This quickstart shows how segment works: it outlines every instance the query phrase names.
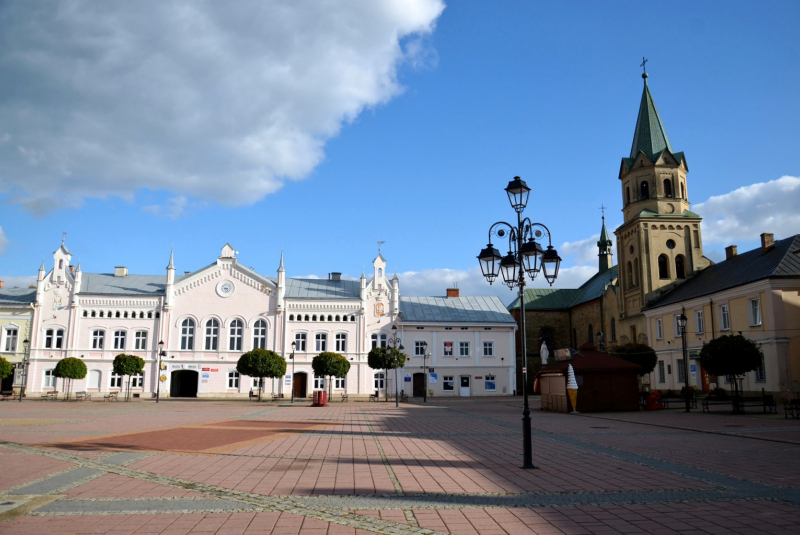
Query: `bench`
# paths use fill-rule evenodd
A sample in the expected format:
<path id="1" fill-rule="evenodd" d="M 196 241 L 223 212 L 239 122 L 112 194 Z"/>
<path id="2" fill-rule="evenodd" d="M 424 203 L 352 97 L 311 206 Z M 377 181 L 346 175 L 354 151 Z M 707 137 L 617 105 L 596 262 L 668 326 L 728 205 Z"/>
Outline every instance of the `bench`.
<path id="1" fill-rule="evenodd" d="M 84 391 L 82 392 L 76 392 L 75 395 L 75 399 L 76 401 L 80 401 L 91 400 L 91 393 Z"/>
<path id="2" fill-rule="evenodd" d="M 734 412 L 741 413 L 746 413 L 745 408 L 749 406 L 752 407 L 762 407 L 764 414 L 771 413 L 777 414 L 777 405 L 772 395 L 765 394 L 761 396 L 756 396 L 738 397 L 734 398 Z"/>
<path id="3" fill-rule="evenodd" d="M 280 397 L 279 394 L 275 393 L 272 393 L 271 395 L 272 401 L 277 401 L 279 398 Z"/>
<path id="4" fill-rule="evenodd" d="M 0 391 L 0 396 L 3 401 L 4 401 L 14 396 L 13 390 L 3 390 L 5 391 Z"/>
<path id="5" fill-rule="evenodd" d="M 403 389 L 400 393 L 400 402 L 408 402 L 409 400 L 409 398 L 407 394 L 406 394 Z"/>
<path id="6" fill-rule="evenodd" d="M 58 392 L 54 391 L 49 391 L 51 392 L 44 392 L 41 397 L 40 399 L 43 401 L 54 401 L 58 399 Z"/>
<path id="7" fill-rule="evenodd" d="M 342 392 L 341 395 L 341 402 L 347 402 L 348 400 L 348 393 L 344 392 Z"/>
<path id="8" fill-rule="evenodd" d="M 118 401 L 118 392 L 109 392 L 108 394 L 104 395 L 104 401 Z"/>
<path id="9" fill-rule="evenodd" d="M 375 401 L 375 402 L 379 401 L 379 391 L 375 390 L 373 394 L 370 394 L 369 399 L 369 401 Z"/>
<path id="10" fill-rule="evenodd" d="M 703 412 L 710 412 L 710 405 L 725 405 L 733 403 L 733 398 L 726 395 L 724 396 L 718 396 L 710 395 L 705 398 L 702 401 Z"/>
<path id="11" fill-rule="evenodd" d="M 680 394 L 673 394 L 669 395 L 665 394 L 661 396 L 661 403 L 663 404 L 665 409 L 669 409 L 670 402 L 673 401 L 679 405 L 685 406 L 685 396 Z M 697 409 L 697 397 L 691 396 L 689 399 L 690 404 L 690 408 Z"/>
<path id="12" fill-rule="evenodd" d="M 800 419 L 800 399 L 793 399 L 784 403 L 785 419 L 791 416 L 794 419 Z"/>

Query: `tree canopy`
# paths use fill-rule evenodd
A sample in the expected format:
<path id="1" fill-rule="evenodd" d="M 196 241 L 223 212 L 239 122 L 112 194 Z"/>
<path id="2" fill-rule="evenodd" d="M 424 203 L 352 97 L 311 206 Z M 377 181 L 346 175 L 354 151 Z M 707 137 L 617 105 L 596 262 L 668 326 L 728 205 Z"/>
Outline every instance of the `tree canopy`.
<path id="1" fill-rule="evenodd" d="M 610 353 L 632 363 L 643 366 L 639 374 L 641 376 L 651 373 L 655 368 L 658 359 L 655 351 L 650 347 L 644 344 L 636 343 L 628 343 L 614 348 Z"/>
<path id="2" fill-rule="evenodd" d="M 370 368 L 377 370 L 383 370 L 388 369 L 388 356 L 386 348 L 377 347 L 370 350 L 368 354 L 368 364 Z"/>
<path id="3" fill-rule="evenodd" d="M 145 363 L 143 359 L 135 355 L 123 354 L 119 354 L 114 358 L 113 365 L 113 372 L 118 375 L 126 375 L 130 376 L 142 373 L 144 368 Z"/>
<path id="4" fill-rule="evenodd" d="M 260 348 L 256 348 L 241 355 L 236 366 L 237 370 L 240 374 L 261 379 L 266 378 L 277 378 L 281 377 L 285 374 L 287 365 L 285 359 L 273 351 Z M 260 379 L 259 384 L 259 401 L 261 396 L 262 381 Z"/>
<path id="5" fill-rule="evenodd" d="M 72 379 L 82 379 L 86 377 L 87 373 L 87 368 L 83 360 L 73 357 L 67 357 L 58 361 L 52 374 L 59 378 Z"/>
<path id="6" fill-rule="evenodd" d="M 759 345 L 741 335 L 725 335 L 717 338 L 705 344 L 700 353 L 701 366 L 709 373 L 716 375 L 742 375 L 747 372 L 755 370 L 761 366 L 763 355 Z"/>
<path id="7" fill-rule="evenodd" d="M 350 364 L 346 357 L 340 354 L 332 352 L 323 352 L 313 358 L 312 363 L 312 368 L 316 376 L 325 377 L 346 377 L 350 368 Z M 331 389 L 330 380 L 328 380 L 329 391 Z"/>
<path id="8" fill-rule="evenodd" d="M 10 376 L 13 373 L 14 367 L 9 361 L 2 357 L 0 357 L 0 379 Z"/>

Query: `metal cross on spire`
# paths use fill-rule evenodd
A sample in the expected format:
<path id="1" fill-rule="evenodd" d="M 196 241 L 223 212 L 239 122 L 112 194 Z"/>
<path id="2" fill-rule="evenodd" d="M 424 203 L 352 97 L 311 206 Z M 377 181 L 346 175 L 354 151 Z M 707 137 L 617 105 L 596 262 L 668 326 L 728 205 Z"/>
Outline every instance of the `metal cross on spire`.
<path id="1" fill-rule="evenodd" d="M 601 207 L 598 209 L 601 209 L 602 215 L 604 219 L 604 212 L 607 207 L 605 207 L 605 206 L 601 204 Z"/>
<path id="2" fill-rule="evenodd" d="M 62 232 L 62 246 L 66 245 L 65 244 L 65 240 L 67 233 L 68 232 Z"/>
<path id="3" fill-rule="evenodd" d="M 643 69 L 644 73 L 646 73 L 646 63 L 650 60 L 648 60 L 644 57 L 643 56 L 643 61 L 641 65 L 640 65 Z"/>
<path id="4" fill-rule="evenodd" d="M 381 255 L 381 245 L 385 243 L 385 241 L 378 241 L 377 244 L 378 242 L 379 250 L 379 255 Z"/>

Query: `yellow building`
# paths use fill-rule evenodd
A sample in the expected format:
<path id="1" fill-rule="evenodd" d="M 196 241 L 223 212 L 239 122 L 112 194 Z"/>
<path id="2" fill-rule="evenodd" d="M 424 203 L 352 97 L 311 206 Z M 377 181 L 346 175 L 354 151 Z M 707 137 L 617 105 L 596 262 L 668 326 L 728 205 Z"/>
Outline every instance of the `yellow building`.
<path id="1" fill-rule="evenodd" d="M 32 313 L 31 305 L 35 300 L 36 290 L 27 288 L 6 288 L 0 280 L 0 356 L 15 365 L 15 374 L 2 380 L 1 390 L 5 392 L 19 387 L 22 383 L 22 366 L 28 347 L 24 342 L 30 339 L 30 328 Z"/>
<path id="2" fill-rule="evenodd" d="M 658 356 L 658 362 L 650 378 L 651 388 L 679 390 L 684 384 L 685 369 L 680 332 L 677 318 L 683 313 L 687 318 L 686 336 L 690 386 L 706 392 L 718 386 L 729 391 L 734 386 L 721 377 L 711 376 L 702 369 L 698 359 L 704 343 L 722 335 L 739 334 L 760 344 L 764 357 L 763 365 L 757 370 L 746 374 L 741 385 L 744 391 L 766 391 L 787 398 L 800 390 L 800 234 L 774 242 L 772 234 L 763 233 L 761 247 L 738 255 L 736 246 L 727 247 L 727 260 L 706 268 L 642 310 L 647 322 L 647 335 Z"/>

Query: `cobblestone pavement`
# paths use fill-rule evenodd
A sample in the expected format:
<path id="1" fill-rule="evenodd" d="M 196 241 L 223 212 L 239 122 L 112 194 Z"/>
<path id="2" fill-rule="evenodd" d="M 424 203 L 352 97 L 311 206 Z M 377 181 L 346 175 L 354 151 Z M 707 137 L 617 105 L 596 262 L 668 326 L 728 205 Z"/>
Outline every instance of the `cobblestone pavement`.
<path id="1" fill-rule="evenodd" d="M 533 411 L 534 470 L 521 470 L 520 399 L 496 398 L 489 400 L 436 400 L 428 404 L 346 403 L 325 408 L 235 401 L 185 401 L 116 403 L 25 403 L 0 405 L 0 534 L 144 534 L 182 535 L 200 533 L 264 535 L 386 533 L 396 534 L 647 533 L 800 533 L 800 444 L 794 443 L 799 425 L 773 416 L 684 413 L 677 411 L 591 415 L 565 415 Z M 255 433 L 240 441 L 232 432 L 224 448 L 212 450 L 190 442 L 197 428 L 218 430 L 273 429 L 278 433 Z"/>

